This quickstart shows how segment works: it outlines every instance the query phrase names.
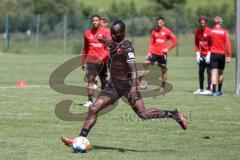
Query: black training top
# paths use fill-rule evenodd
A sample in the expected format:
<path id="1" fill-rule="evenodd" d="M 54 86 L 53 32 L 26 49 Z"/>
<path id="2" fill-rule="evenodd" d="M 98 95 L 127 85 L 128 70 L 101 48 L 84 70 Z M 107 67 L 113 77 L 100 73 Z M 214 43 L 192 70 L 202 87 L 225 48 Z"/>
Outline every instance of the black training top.
<path id="1" fill-rule="evenodd" d="M 128 88 L 130 87 L 130 85 L 129 81 L 131 77 L 131 69 L 129 66 L 128 62 L 135 61 L 135 58 L 134 49 L 131 42 L 127 40 L 125 40 L 119 44 L 113 43 L 111 43 L 110 48 L 110 59 L 108 64 L 109 66 L 111 78 L 111 82 L 115 87 Z"/>

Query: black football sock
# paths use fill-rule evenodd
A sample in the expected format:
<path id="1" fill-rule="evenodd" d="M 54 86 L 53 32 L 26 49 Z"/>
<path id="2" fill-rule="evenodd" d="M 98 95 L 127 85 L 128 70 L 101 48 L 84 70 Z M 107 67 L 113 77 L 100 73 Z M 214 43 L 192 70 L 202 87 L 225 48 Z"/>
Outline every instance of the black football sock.
<path id="1" fill-rule="evenodd" d="M 216 84 L 212 84 L 213 90 L 213 92 L 216 92 Z"/>
<path id="2" fill-rule="evenodd" d="M 222 84 L 218 84 L 218 91 L 220 92 L 222 89 Z"/>
<path id="3" fill-rule="evenodd" d="M 89 129 L 83 128 L 80 133 L 79 136 L 86 137 L 87 137 L 88 133 L 89 133 Z"/>
<path id="4" fill-rule="evenodd" d="M 92 101 L 91 102 L 93 101 L 92 95 L 88 95 L 88 101 Z"/>
<path id="5" fill-rule="evenodd" d="M 203 81 L 201 81 L 200 84 L 200 89 L 203 90 Z"/>
<path id="6" fill-rule="evenodd" d="M 207 90 L 211 90 L 211 84 L 208 84 Z"/>
<path id="7" fill-rule="evenodd" d="M 200 89 L 203 90 L 204 86 L 203 88 L 204 82 L 204 67 L 203 69 L 201 65 L 200 67 L 199 74 L 199 81 Z"/>
<path id="8" fill-rule="evenodd" d="M 208 69 L 207 71 L 208 77 L 208 88 L 206 89 L 211 90 L 211 73 Z"/>

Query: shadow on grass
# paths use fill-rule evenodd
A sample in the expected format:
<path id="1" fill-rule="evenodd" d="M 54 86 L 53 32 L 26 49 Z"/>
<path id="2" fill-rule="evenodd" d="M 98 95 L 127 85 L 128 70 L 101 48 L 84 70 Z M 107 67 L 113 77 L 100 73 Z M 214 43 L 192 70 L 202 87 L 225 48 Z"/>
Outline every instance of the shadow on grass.
<path id="1" fill-rule="evenodd" d="M 168 150 L 143 150 L 129 149 L 123 148 L 111 147 L 105 146 L 93 145 L 91 149 L 92 150 L 108 150 L 122 152 L 122 153 L 127 152 L 173 152 L 175 151 L 170 149 Z"/>

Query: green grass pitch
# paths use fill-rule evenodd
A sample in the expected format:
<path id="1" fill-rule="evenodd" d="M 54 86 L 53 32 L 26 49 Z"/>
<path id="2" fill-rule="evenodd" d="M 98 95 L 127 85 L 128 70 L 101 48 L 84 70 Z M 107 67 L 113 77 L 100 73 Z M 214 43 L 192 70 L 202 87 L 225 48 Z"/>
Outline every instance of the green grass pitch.
<path id="1" fill-rule="evenodd" d="M 54 110 L 57 103 L 64 99 L 72 99 L 74 103 L 71 108 L 72 112 L 77 113 L 84 109 L 76 104 L 85 102 L 86 97 L 81 96 L 67 95 L 56 92 L 49 88 L 49 77 L 54 69 L 74 56 L 75 55 L 30 55 L 0 54 L 0 61 L 0 160 L 35 160 L 98 159 L 111 160 L 134 159 L 138 160 L 153 159 L 170 160 L 168 159 L 189 160 L 204 160 L 208 159 L 215 160 L 237 160 L 240 156 L 239 150 L 240 146 L 240 98 L 234 94 L 235 77 L 235 62 L 234 58 L 226 67 L 225 74 L 225 81 L 223 87 L 225 93 L 222 97 L 200 96 L 191 93 L 198 87 L 197 66 L 194 61 L 194 57 L 180 57 L 170 56 L 168 78 L 174 89 L 168 95 L 144 99 L 147 107 L 160 107 L 164 109 L 173 109 L 178 106 L 188 118 L 189 122 L 189 130 L 183 131 L 173 120 L 147 121 L 142 121 L 137 119 L 130 107 L 121 101 L 119 105 L 111 112 L 99 118 L 94 128 L 92 129 L 88 138 L 94 147 L 89 153 L 83 154 L 76 154 L 71 152 L 71 150 L 62 144 L 59 138 L 62 134 L 68 137 L 74 137 L 78 135 L 83 122 L 68 122 L 60 120 L 56 117 Z M 83 72 L 79 69 L 75 69 L 66 80 L 66 84 L 83 85 Z M 24 88 L 16 88 L 16 82 L 22 79 L 26 81 L 28 87 Z M 137 55 L 138 62 L 142 62 L 144 58 L 143 53 Z M 124 117 L 127 113 L 128 118 Z"/>

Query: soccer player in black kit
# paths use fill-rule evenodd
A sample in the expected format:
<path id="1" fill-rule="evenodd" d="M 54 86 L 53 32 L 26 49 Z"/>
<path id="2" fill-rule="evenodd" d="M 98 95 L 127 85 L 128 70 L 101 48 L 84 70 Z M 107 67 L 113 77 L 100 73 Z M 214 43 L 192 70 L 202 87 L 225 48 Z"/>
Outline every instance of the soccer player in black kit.
<path id="1" fill-rule="evenodd" d="M 134 49 L 130 41 L 127 40 L 125 36 L 125 25 L 123 21 L 119 20 L 112 23 L 111 30 L 112 42 L 104 42 L 110 46 L 110 58 L 109 62 L 110 78 L 110 82 L 106 86 L 101 92 L 95 101 L 89 109 L 88 114 L 86 118 L 82 129 L 79 136 L 87 137 L 88 134 L 96 122 L 98 117 L 98 113 L 103 109 L 114 103 L 123 96 L 127 99 L 133 110 L 139 117 L 143 119 L 164 118 L 171 118 L 175 120 L 183 129 L 187 129 L 187 121 L 178 108 L 172 111 L 168 111 L 160 109 L 150 108 L 151 109 L 145 108 L 143 100 L 140 93 L 138 89 L 138 81 L 137 70 L 136 66 L 135 59 Z M 61 139 L 66 145 L 71 146 L 74 139 L 71 138 L 61 137 Z"/>

